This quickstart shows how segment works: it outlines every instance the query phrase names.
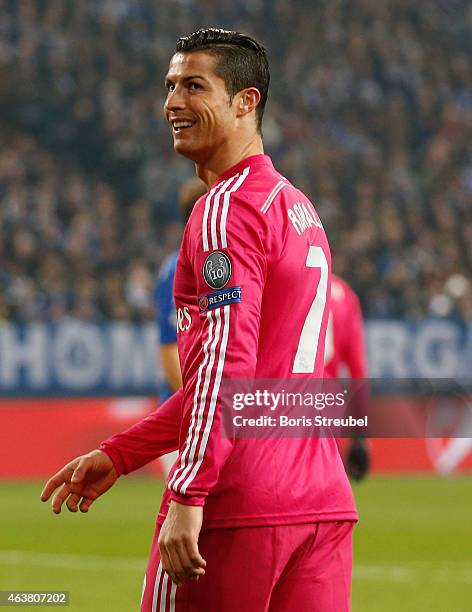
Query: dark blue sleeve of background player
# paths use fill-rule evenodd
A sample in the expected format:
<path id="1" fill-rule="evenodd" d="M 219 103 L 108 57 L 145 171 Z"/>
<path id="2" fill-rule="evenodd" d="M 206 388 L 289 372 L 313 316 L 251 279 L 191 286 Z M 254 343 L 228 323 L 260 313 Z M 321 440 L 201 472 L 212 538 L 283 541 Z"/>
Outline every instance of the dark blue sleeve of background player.
<path id="1" fill-rule="evenodd" d="M 176 331 L 176 323 L 175 304 L 173 294 L 173 286 L 175 267 L 173 265 L 170 269 L 166 270 L 166 274 L 160 275 L 156 284 L 155 293 L 155 301 L 157 322 L 159 326 L 161 343 L 166 344 L 177 342 Z"/>

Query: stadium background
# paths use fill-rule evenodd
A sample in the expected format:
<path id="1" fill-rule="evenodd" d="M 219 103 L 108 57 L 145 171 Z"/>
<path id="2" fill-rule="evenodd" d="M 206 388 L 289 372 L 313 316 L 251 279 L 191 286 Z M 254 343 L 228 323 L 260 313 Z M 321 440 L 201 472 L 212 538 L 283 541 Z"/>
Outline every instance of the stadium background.
<path id="1" fill-rule="evenodd" d="M 72 610 L 135 610 L 161 486 L 157 467 L 137 479 L 127 478 L 86 516 L 51 517 L 38 500 L 41 480 L 68 459 L 153 409 L 159 378 L 152 297 L 155 274 L 163 258 L 178 246 L 181 227 L 176 204 L 179 187 L 193 172 L 193 166 L 172 153 L 171 139 L 161 113 L 164 96 L 163 78 L 176 38 L 197 27 L 215 25 L 250 32 L 267 44 L 272 68 L 272 83 L 264 130 L 266 149 L 281 171 L 314 200 L 332 243 L 334 270 L 349 281 L 360 297 L 367 324 L 370 375 L 377 378 L 442 378 L 466 380 L 472 367 L 472 9 L 466 0 L 230 0 L 82 0 L 0 0 L 0 502 L 0 589 L 70 589 Z M 412 610 L 469 611 L 472 592 L 470 452 L 453 468 L 459 474 L 443 480 L 434 471 L 447 442 L 373 440 L 373 477 L 355 488 L 362 519 L 357 530 L 354 611 Z"/>

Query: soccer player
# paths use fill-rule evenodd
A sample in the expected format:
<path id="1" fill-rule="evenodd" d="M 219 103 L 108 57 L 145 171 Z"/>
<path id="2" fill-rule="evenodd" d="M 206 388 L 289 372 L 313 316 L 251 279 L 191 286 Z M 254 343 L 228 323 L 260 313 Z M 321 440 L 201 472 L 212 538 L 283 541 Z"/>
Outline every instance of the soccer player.
<path id="1" fill-rule="evenodd" d="M 343 375 L 343 369 L 346 369 L 351 379 L 365 380 L 367 376 L 367 365 L 362 314 L 358 297 L 348 283 L 333 273 L 331 285 L 331 302 L 329 319 L 327 328 L 325 350 L 325 377 L 336 379 Z M 354 480 L 362 480 L 367 475 L 369 468 L 369 453 L 365 438 L 358 437 L 348 441 L 346 445 L 342 444 L 344 460 L 348 475 Z M 359 391 L 359 404 L 365 396 L 366 388 L 364 385 Z"/>
<path id="2" fill-rule="evenodd" d="M 177 264 L 174 289 L 183 387 L 153 413 L 126 432 L 108 439 L 96 450 L 71 462 L 48 482 L 42 496 L 45 501 L 58 485 L 52 508 L 57 513 L 65 501 L 70 510 L 88 510 L 92 502 L 118 478 L 166 450 L 179 449 L 179 457 L 169 476 L 157 523 L 143 590 L 142 610 L 248 611 L 310 610 L 320 612 L 341 612 L 349 610 L 353 523 L 358 519 L 352 493 L 336 444 L 333 438 L 226 438 L 222 436 L 221 385 L 225 378 L 323 378 L 324 346 L 329 309 L 330 253 L 323 227 L 308 198 L 277 172 L 263 150 L 261 125 L 269 84 L 269 66 L 264 48 L 252 38 L 235 32 L 206 28 L 178 40 L 166 79 L 165 113 L 172 130 L 175 151 L 195 161 L 197 174 L 210 188 L 208 195 L 197 202 L 186 227 Z"/>
<path id="3" fill-rule="evenodd" d="M 177 346 L 176 313 L 173 291 L 174 279 L 178 254 L 177 250 L 168 256 L 163 262 L 159 272 L 154 293 L 156 316 L 160 334 L 159 343 L 159 361 L 163 370 L 165 380 L 160 389 L 160 399 L 161 403 L 167 399 L 182 386 L 182 380 Z M 193 178 L 185 182 L 180 192 L 180 207 L 183 219 L 187 222 L 196 201 L 207 192 L 206 184 L 197 178 Z M 161 463 L 166 477 L 178 456 L 177 450 L 161 457 Z"/>

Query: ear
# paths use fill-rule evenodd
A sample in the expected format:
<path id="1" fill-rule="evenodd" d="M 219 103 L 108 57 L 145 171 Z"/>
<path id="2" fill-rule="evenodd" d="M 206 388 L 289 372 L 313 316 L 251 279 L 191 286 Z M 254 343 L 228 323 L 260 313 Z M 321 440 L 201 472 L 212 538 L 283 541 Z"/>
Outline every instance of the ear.
<path id="1" fill-rule="evenodd" d="M 242 117 L 250 113 L 255 110 L 258 105 L 260 101 L 261 97 L 260 91 L 256 87 L 251 87 L 241 91 L 236 95 L 238 96 L 237 103 L 237 117 Z"/>

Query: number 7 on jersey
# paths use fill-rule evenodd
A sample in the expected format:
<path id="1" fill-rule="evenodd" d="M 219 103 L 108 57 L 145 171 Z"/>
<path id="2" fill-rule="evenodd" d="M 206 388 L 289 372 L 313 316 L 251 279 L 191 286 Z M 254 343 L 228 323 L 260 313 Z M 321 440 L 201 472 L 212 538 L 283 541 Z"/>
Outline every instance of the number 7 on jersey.
<path id="1" fill-rule="evenodd" d="M 323 316 L 326 304 L 327 294 L 328 272 L 328 263 L 324 252 L 320 246 L 310 246 L 306 261 L 306 266 L 310 268 L 320 268 L 320 278 L 315 297 L 309 310 L 302 329 L 292 371 L 294 373 L 312 373 L 314 370 Z"/>

